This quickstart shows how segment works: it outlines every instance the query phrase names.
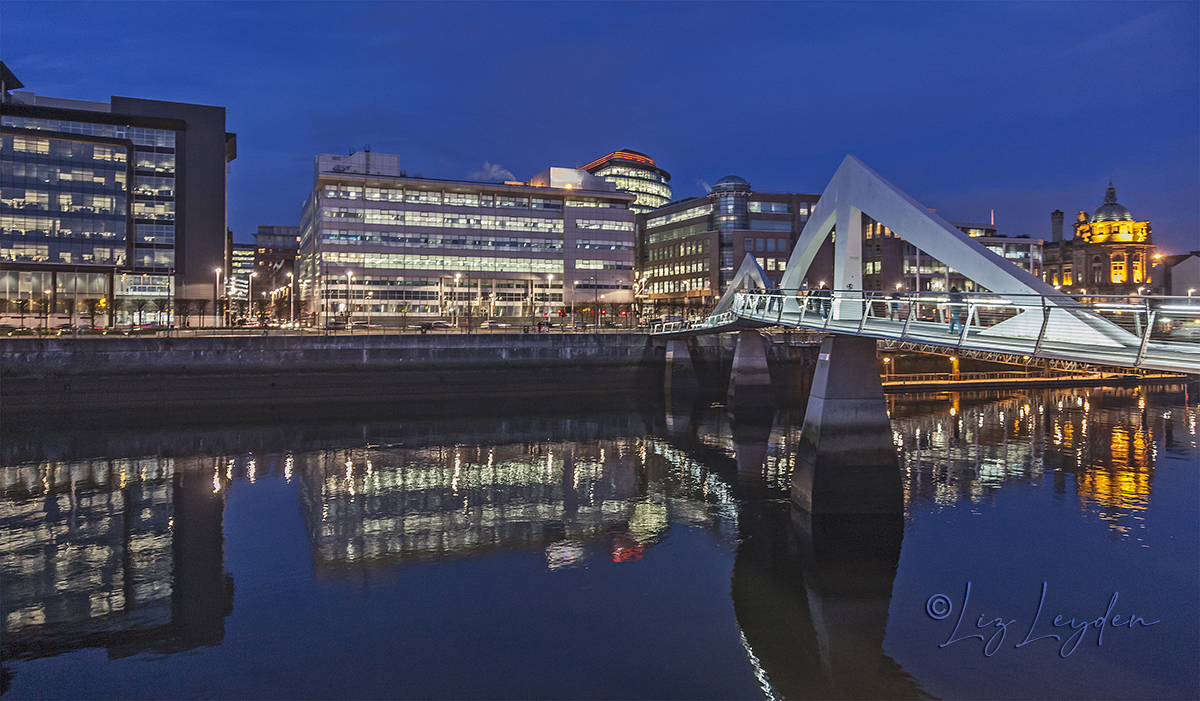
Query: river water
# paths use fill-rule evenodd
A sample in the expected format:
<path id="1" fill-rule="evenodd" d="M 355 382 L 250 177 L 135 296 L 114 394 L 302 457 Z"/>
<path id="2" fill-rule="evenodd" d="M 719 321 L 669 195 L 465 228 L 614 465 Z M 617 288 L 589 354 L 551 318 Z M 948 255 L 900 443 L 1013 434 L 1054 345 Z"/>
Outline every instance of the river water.
<path id="1" fill-rule="evenodd" d="M 1196 698 L 1200 690 L 1200 456 L 1196 384 L 1129 388 L 888 396 L 904 491 L 904 518 L 812 521 L 791 509 L 788 489 L 803 415 L 781 412 L 763 422 L 734 421 L 720 405 L 621 412 L 265 426 L 57 432 L 5 438 L 0 509 L 0 588 L 4 698 L 884 698 Z"/>

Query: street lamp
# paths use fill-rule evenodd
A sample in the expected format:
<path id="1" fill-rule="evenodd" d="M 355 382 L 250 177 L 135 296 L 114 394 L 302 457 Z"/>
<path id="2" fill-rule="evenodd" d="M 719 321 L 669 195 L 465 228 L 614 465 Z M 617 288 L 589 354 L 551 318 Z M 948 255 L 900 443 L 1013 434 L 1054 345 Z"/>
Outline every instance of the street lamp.
<path id="1" fill-rule="evenodd" d="M 295 319 L 294 298 L 293 285 L 294 287 L 294 276 L 292 272 L 288 272 L 287 275 L 289 280 L 288 291 L 289 300 L 290 304 L 289 323 L 294 323 Z"/>
<path id="2" fill-rule="evenodd" d="M 598 324 L 598 309 L 595 308 L 598 306 L 598 289 L 595 276 L 589 276 L 591 281 L 594 293 L 594 302 L 593 306 L 594 326 Z"/>
<path id="3" fill-rule="evenodd" d="M 214 327 L 219 327 L 219 320 L 218 293 L 220 285 L 220 277 L 222 270 L 219 268 L 214 269 L 215 274 L 213 307 L 214 313 Z"/>
<path id="4" fill-rule="evenodd" d="M 346 323 L 349 324 L 351 317 L 351 282 L 354 276 L 351 271 L 346 272 L 347 285 L 346 289 L 347 293 L 347 299 L 345 307 L 346 311 Z"/>
<path id="5" fill-rule="evenodd" d="M 456 273 L 454 278 L 455 282 L 454 288 L 451 299 L 454 312 L 454 324 L 457 331 L 459 324 L 459 305 L 457 304 L 458 300 L 458 291 L 459 281 L 461 277 L 461 273 Z"/>
<path id="6" fill-rule="evenodd" d="M 257 272 L 251 272 L 248 276 L 247 306 L 247 317 L 252 320 L 253 319 L 252 288 L 253 277 L 257 276 Z"/>

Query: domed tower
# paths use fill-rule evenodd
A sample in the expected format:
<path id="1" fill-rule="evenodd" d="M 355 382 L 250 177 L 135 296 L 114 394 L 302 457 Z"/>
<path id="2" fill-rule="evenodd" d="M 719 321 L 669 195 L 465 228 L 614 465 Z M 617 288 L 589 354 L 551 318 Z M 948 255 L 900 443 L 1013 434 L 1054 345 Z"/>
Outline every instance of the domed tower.
<path id="1" fill-rule="evenodd" d="M 714 219 L 719 233 L 720 261 L 719 285 L 723 291 L 732 278 L 738 261 L 734 255 L 734 231 L 749 228 L 748 204 L 751 193 L 751 185 L 744 179 L 735 175 L 727 175 L 714 184 L 708 197 L 712 203 Z"/>
<path id="2" fill-rule="evenodd" d="M 611 183 L 620 191 L 635 195 L 637 200 L 629 206 L 632 211 L 639 213 L 652 211 L 670 202 L 672 198 L 672 189 L 670 185 L 670 174 L 657 166 L 654 160 L 642 153 L 628 149 L 623 149 L 609 154 L 586 165 L 582 169 Z"/>
<path id="3" fill-rule="evenodd" d="M 1116 295 L 1135 294 L 1152 288 L 1153 261 L 1154 249 L 1149 221 L 1137 221 L 1127 208 L 1118 202 L 1115 188 L 1111 180 L 1102 203 L 1091 215 L 1081 210 L 1074 225 L 1075 238 L 1058 255 L 1058 262 L 1049 279 L 1061 279 L 1064 288 L 1073 292 Z"/>
<path id="4" fill-rule="evenodd" d="M 1105 193 L 1104 203 L 1089 216 L 1082 210 L 1074 226 L 1075 236 L 1089 243 L 1151 243 L 1150 221 L 1137 222 L 1126 207 L 1118 203 L 1115 188 L 1111 181 Z"/>

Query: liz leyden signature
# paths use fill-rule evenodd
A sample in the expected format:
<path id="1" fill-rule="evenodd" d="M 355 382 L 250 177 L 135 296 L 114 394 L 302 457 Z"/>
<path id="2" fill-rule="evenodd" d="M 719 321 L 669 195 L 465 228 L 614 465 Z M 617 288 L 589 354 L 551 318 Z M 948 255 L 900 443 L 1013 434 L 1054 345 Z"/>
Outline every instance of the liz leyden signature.
<path id="1" fill-rule="evenodd" d="M 1159 619 L 1148 623 L 1140 616 L 1132 615 L 1122 618 L 1120 614 L 1113 614 L 1120 595 L 1115 590 L 1103 615 L 1094 619 L 1083 619 L 1069 618 L 1061 614 L 1055 616 L 1051 624 L 1052 629 L 1070 628 L 1073 632 L 1066 636 L 1055 633 L 1048 633 L 1034 637 L 1041 618 L 1047 591 L 1047 583 L 1043 582 L 1040 600 L 1035 614 L 1023 640 L 1012 647 L 1018 649 L 1035 642 L 1050 639 L 1060 642 L 1059 655 L 1065 658 L 1073 653 L 1085 636 L 1088 628 L 1097 629 L 1097 646 L 1102 645 L 1106 627 L 1127 627 L 1132 630 L 1135 625 L 1143 627 L 1159 624 Z M 1016 619 L 1006 621 L 1001 616 L 985 622 L 987 615 L 981 613 L 975 623 L 975 629 L 995 629 L 987 640 L 982 633 L 958 636 L 965 616 L 971 592 L 971 583 L 967 582 L 960 613 L 954 629 L 940 648 L 971 639 L 977 639 L 983 643 L 983 654 L 989 658 L 998 651 L 1003 643 L 1010 626 L 1016 623 Z M 942 594 L 935 594 L 926 601 L 926 612 L 932 619 L 943 620 L 950 616 L 954 607 L 950 598 Z M 1043 623 L 1043 630 L 1050 630 Z"/>

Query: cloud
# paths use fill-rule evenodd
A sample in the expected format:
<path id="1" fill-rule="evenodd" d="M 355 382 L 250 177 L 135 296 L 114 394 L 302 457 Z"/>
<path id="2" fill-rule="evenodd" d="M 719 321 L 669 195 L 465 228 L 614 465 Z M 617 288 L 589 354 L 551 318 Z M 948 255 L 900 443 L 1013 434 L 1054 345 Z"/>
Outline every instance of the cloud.
<path id="1" fill-rule="evenodd" d="M 483 180 L 487 181 L 496 180 L 503 180 L 514 181 L 518 179 L 508 170 L 497 164 L 492 164 L 485 162 L 481 170 L 473 170 L 468 173 L 468 177 L 473 180 Z"/>

